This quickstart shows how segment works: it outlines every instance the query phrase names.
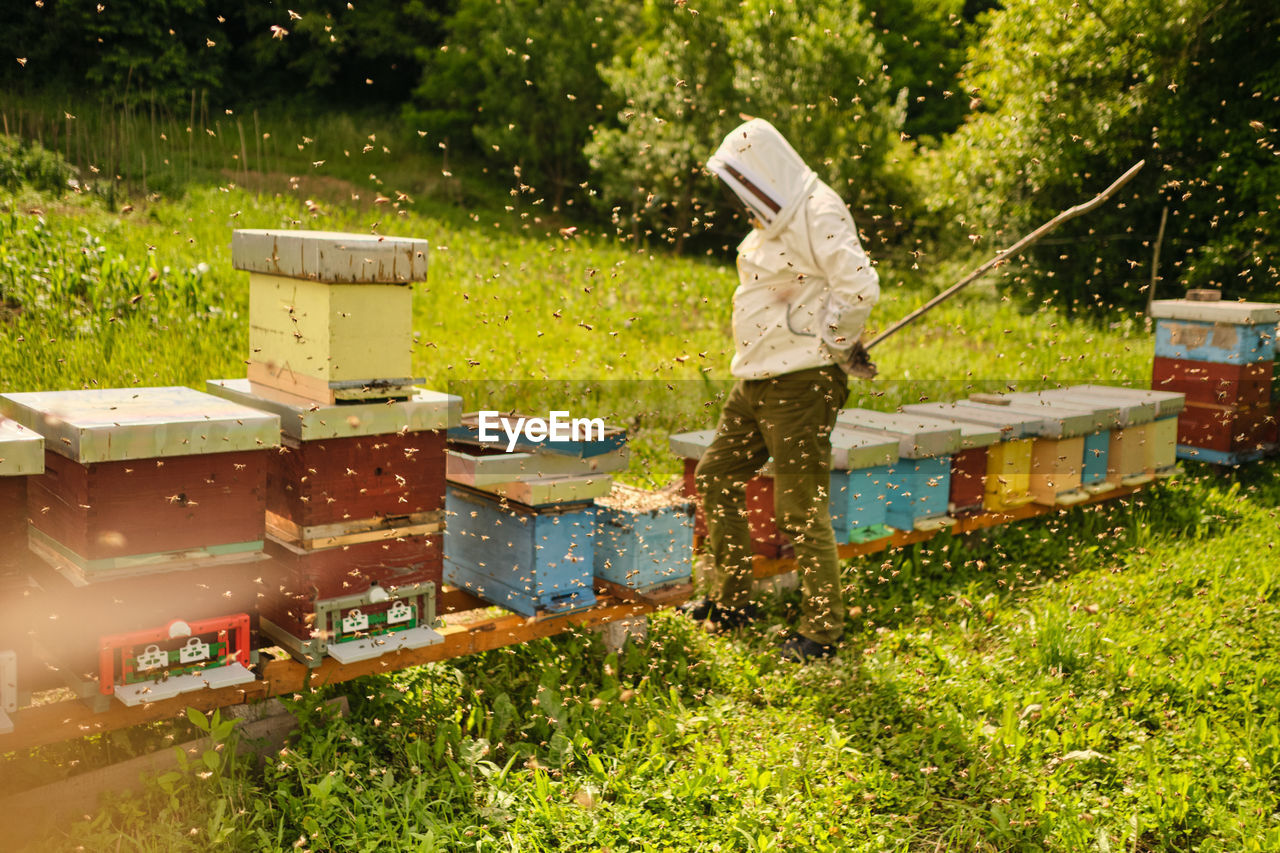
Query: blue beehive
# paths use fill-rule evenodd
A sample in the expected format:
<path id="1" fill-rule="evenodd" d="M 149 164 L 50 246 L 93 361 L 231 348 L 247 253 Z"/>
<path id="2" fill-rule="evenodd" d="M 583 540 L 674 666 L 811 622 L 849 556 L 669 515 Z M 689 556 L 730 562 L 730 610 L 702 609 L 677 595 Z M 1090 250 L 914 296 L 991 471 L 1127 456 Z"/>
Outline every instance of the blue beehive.
<path id="1" fill-rule="evenodd" d="M 1159 319 L 1156 325 L 1155 356 L 1218 363 L 1245 364 L 1274 360 L 1276 324 L 1242 325 L 1185 320 Z"/>
<path id="2" fill-rule="evenodd" d="M 673 498 L 665 493 L 651 492 L 616 484 L 610 495 L 600 500 L 597 508 L 594 571 L 596 577 L 640 593 L 650 592 L 662 587 L 686 583 L 690 580 L 692 567 L 693 533 L 692 502 L 684 498 Z"/>
<path id="3" fill-rule="evenodd" d="M 886 521 L 889 526 L 903 530 L 938 529 L 955 523 L 947 513 L 950 493 L 951 455 L 961 450 L 961 429 L 933 422 L 925 424 L 919 417 L 908 414 L 893 414 L 861 409 L 843 409 L 837 416 L 837 425 L 881 432 L 898 440 L 899 460 L 887 467 Z"/>
<path id="4" fill-rule="evenodd" d="M 592 606 L 595 602 L 592 580 L 597 507 L 588 503 L 536 509 L 512 502 L 501 501 L 451 484 L 447 489 L 444 570 L 445 580 L 482 598 L 526 616 L 558 612 L 568 612 Z"/>
<path id="5" fill-rule="evenodd" d="M 886 434 L 853 429 L 839 424 L 832 432 L 832 461 L 830 503 L 833 530 L 839 543 L 861 543 L 883 538 L 893 533 L 887 522 L 890 473 L 890 466 L 898 460 L 898 439 Z"/>
<path id="6" fill-rule="evenodd" d="M 1086 490 L 1106 490 L 1110 487 L 1107 481 L 1108 450 L 1110 441 L 1110 430 L 1093 433 L 1085 436 L 1084 447 L 1084 456 L 1082 470 L 1082 482 Z"/>

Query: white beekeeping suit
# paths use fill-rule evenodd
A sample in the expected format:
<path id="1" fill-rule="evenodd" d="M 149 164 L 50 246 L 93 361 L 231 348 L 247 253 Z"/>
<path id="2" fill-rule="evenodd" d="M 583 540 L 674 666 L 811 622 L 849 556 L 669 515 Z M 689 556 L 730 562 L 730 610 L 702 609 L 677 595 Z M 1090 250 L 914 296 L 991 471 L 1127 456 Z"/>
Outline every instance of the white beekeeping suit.
<path id="1" fill-rule="evenodd" d="M 736 349 L 731 372 L 739 379 L 760 379 L 831 364 L 845 365 L 879 295 L 878 277 L 859 241 L 853 220 L 841 198 L 812 172 L 782 135 L 768 122 L 754 118 L 729 133 L 707 164 L 747 206 L 759 224 L 738 246 L 739 285 L 733 296 L 733 330 Z"/>

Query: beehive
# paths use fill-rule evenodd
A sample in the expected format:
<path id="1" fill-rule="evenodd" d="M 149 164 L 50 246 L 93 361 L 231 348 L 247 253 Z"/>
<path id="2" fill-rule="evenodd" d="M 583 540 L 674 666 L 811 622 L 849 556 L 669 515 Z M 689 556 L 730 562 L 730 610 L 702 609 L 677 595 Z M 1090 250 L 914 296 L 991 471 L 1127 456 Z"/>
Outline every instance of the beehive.
<path id="1" fill-rule="evenodd" d="M 892 531 L 888 524 L 888 506 L 892 469 L 898 462 L 898 439 L 882 432 L 866 431 L 838 425 L 832 431 L 832 464 L 830 497 L 833 528 L 838 542 L 863 543 L 890 536 Z"/>
<path id="2" fill-rule="evenodd" d="M 279 444 L 279 418 L 187 388 L 170 387 L 0 394 L 0 410 L 45 438 L 45 471 L 28 482 L 31 548 L 74 582 L 82 584 L 122 575 L 199 568 L 262 559 L 266 495 L 265 481 L 269 455 Z"/>
<path id="3" fill-rule="evenodd" d="M 445 431 L 460 420 L 460 397 L 415 388 L 410 400 L 302 406 L 241 380 L 218 380 L 206 384 L 211 393 L 279 416 L 282 432 L 280 452 L 272 457 L 267 479 L 267 551 L 273 561 L 268 570 L 267 597 L 261 606 L 263 633 L 308 664 L 317 666 L 325 652 L 346 662 L 441 641 L 434 631 L 434 591 L 442 583 L 445 474 Z M 342 631 L 354 609 L 373 626 L 350 636 Z M 398 613 L 408 608 L 412 618 L 386 622 L 381 615 L 395 608 Z M 430 585 L 430 595 L 419 591 Z"/>
<path id="4" fill-rule="evenodd" d="M 1151 314 L 1157 321 L 1152 387 L 1158 390 L 1184 393 L 1187 399 L 1177 423 L 1177 456 L 1233 466 L 1259 457 L 1274 448 L 1277 438 L 1272 395 L 1276 325 L 1280 318 L 1280 303 L 1222 302 L 1218 291 L 1193 291 L 1195 298 L 1153 302 Z"/>
<path id="5" fill-rule="evenodd" d="M 792 547 L 788 538 L 778 528 L 775 521 L 774 486 L 772 477 L 758 473 L 747 481 L 745 488 L 752 552 L 772 559 L 786 556 Z M 696 487 L 695 474 L 697 463 L 715 436 L 714 428 L 669 436 L 672 452 L 684 459 L 683 479 L 684 495 L 695 502 L 695 536 L 706 537 L 707 529 L 700 496 Z"/>
<path id="6" fill-rule="evenodd" d="M 1087 384 L 1070 387 L 1069 391 L 1091 394 L 1103 400 L 1115 400 L 1154 405 L 1153 419 L 1148 430 L 1146 448 L 1148 455 L 1148 464 L 1156 477 L 1169 477 L 1177 471 L 1177 449 L 1178 419 L 1185 406 L 1186 396 L 1179 392 Z"/>
<path id="7" fill-rule="evenodd" d="M 1024 463 L 1029 471 L 1029 490 L 1036 503 L 1051 506 L 1071 505 L 1086 500 L 1092 483 L 1085 483 L 1090 474 L 1107 489 L 1105 458 L 1090 471 L 1089 463 L 1091 455 L 1087 447 L 1088 439 L 1103 421 L 1105 414 L 1084 407 L 1067 405 L 1040 395 L 1009 394 L 992 397 L 984 395 L 958 405 L 964 411 L 1005 412 L 1007 417 L 1018 418 L 1030 439 L 1030 451 Z M 1109 431 L 1103 430 L 1105 451 Z"/>
<path id="8" fill-rule="evenodd" d="M 1031 441 L 1012 437 L 1012 431 L 1003 424 L 992 424 L 958 418 L 908 405 L 903 407 L 904 413 L 919 418 L 921 422 L 958 427 L 961 432 L 961 450 L 951 457 L 950 511 L 954 514 L 971 514 L 983 511 L 1002 511 L 1031 502 L 1029 474 Z"/>
<path id="9" fill-rule="evenodd" d="M 569 612 L 595 604 L 593 585 L 596 507 L 588 502 L 535 508 L 504 500 L 460 486 L 448 485 L 446 508 L 448 516 L 445 537 L 445 578 L 449 582 L 491 602 L 527 616 Z"/>
<path id="10" fill-rule="evenodd" d="M 902 530 L 930 530 L 952 525 L 956 522 L 948 513 L 950 495 L 951 457 L 962 448 L 961 430 L 957 427 L 926 423 L 916 415 L 897 415 L 862 409 L 842 409 L 837 416 L 837 424 L 859 429 L 883 432 L 898 438 L 900 459 L 890 467 L 886 522 L 892 527 Z"/>
<path id="11" fill-rule="evenodd" d="M 29 477 L 42 473 L 44 466 L 44 440 L 42 436 L 11 420 L 0 417 L 0 598 L 20 582 L 21 570 L 30 552 L 27 546 L 27 482 Z M 0 626 L 0 647 L 4 647 L 4 632 Z"/>
<path id="12" fill-rule="evenodd" d="M 639 593 L 647 593 L 665 587 L 689 582 L 692 571 L 693 528 L 692 517 L 693 504 L 688 498 L 667 492 L 649 492 L 617 483 L 608 496 L 597 501 L 596 538 L 594 549 L 594 576 L 615 585 Z"/>
<path id="13" fill-rule="evenodd" d="M 1155 476 L 1156 447 L 1159 433 L 1154 423 L 1158 407 L 1155 402 L 1095 393 L 1069 388 L 1041 392 L 1044 396 L 1084 407 L 1094 406 L 1096 412 L 1102 408 L 1114 409 L 1116 413 L 1108 449 L 1108 481 L 1115 485 L 1132 487 L 1150 482 Z"/>
<path id="14" fill-rule="evenodd" d="M 413 396 L 412 355 L 412 283 L 426 281 L 428 244 L 424 240 L 318 231 L 270 230 L 236 230 L 232 239 L 232 266 L 250 273 L 250 357 L 247 376 L 252 383 L 292 397 L 296 402 L 330 404 L 339 400 L 404 399 Z"/>

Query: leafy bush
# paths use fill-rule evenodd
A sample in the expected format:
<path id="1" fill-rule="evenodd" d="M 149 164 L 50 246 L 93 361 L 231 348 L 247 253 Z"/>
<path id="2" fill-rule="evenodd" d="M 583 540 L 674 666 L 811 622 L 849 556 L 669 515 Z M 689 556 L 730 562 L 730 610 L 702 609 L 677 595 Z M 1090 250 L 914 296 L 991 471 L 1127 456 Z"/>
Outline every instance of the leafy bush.
<path id="1" fill-rule="evenodd" d="M 15 137 L 0 135 L 0 188 L 13 193 L 25 187 L 47 194 L 60 195 L 68 189 L 68 181 L 75 173 L 75 169 L 58 154 L 42 147 L 38 142 L 23 140 Z"/>

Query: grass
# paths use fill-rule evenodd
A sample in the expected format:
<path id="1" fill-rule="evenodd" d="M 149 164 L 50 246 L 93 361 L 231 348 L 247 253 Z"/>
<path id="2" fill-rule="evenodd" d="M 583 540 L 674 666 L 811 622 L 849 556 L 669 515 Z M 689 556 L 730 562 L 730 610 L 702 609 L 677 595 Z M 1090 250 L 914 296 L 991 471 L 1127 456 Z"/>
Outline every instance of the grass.
<path id="1" fill-rule="evenodd" d="M 41 848 L 100 850 L 450 850 L 1263 851 L 1279 849 L 1280 701 L 1280 593 L 1273 549 L 1280 482 L 1270 462 L 1229 481 L 1191 465 L 1187 476 L 1127 500 L 849 563 L 844 594 L 856 614 L 837 660 L 801 669 L 777 663 L 770 651 L 773 629 L 710 637 L 671 613 L 653 617 L 648 639 L 612 656 L 595 634 L 573 634 L 300 695 L 290 702 L 307 723 L 292 746 L 261 767 L 216 753 L 62 829 Z M 573 395 L 634 428 L 641 451 L 629 477 L 659 483 L 676 470 L 663 445 L 667 431 L 709 425 L 728 373 L 730 267 L 678 258 L 581 232 L 567 237 L 532 204 L 473 218 L 430 194 L 398 207 L 343 204 L 358 187 L 332 178 L 266 182 L 260 192 L 222 182 L 117 209 L 97 198 L 11 197 L 0 219 L 1 390 L 140 384 L 201 384 L 205 378 L 240 375 L 247 348 L 245 276 L 229 268 L 232 227 L 319 227 L 428 237 L 433 246 L 431 279 L 415 293 L 416 367 L 429 386 L 465 394 L 467 406 L 547 403 Z M 958 299 L 876 353 L 883 376 L 854 399 L 882 409 L 917 397 L 948 398 L 995 386 L 1106 378 L 1144 384 L 1151 360 L 1150 336 L 1137 321 L 1085 322 L 984 289 Z M 189 728 L 157 727 L 95 738 L 0 760 L 9 785 L 22 786 L 185 736 Z M 903 315 L 962 266 L 961 259 L 928 275 L 882 265 L 885 296 L 876 322 Z M 349 717 L 322 719 L 319 704 L 340 690 L 353 702 Z M 796 596 L 769 600 L 771 626 L 794 616 Z"/>

